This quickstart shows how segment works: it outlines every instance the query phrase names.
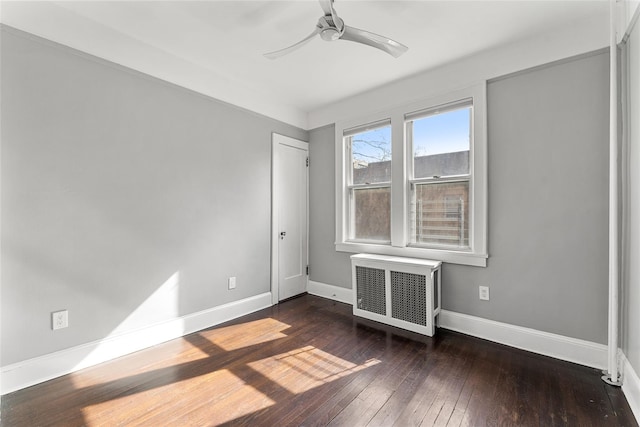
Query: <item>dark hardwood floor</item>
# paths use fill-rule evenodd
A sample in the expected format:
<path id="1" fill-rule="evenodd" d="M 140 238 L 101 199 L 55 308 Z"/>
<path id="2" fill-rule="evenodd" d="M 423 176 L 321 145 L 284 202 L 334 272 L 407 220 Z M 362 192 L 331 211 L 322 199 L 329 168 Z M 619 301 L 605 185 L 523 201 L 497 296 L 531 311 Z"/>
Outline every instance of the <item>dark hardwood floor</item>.
<path id="1" fill-rule="evenodd" d="M 222 424 L 256 426 L 414 426 L 638 426 L 621 390 L 604 384 L 597 370 L 541 356 L 440 329 L 433 339 L 353 317 L 350 306 L 321 298 L 305 295 L 214 328 L 206 330 L 2 397 L 2 426 L 213 426 Z"/>

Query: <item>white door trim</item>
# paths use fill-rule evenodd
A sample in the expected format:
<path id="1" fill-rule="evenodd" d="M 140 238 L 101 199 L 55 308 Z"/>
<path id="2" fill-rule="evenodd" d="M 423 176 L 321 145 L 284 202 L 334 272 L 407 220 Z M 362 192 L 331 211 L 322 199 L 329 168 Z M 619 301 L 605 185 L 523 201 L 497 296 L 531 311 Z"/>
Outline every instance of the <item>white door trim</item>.
<path id="1" fill-rule="evenodd" d="M 276 173 L 280 165 L 277 147 L 281 144 L 308 151 L 309 149 L 309 143 L 272 132 L 271 197 L 271 286 L 272 304 L 276 305 L 279 301 L 279 253 L 278 249 L 279 241 L 279 215 L 277 203 L 279 199 L 279 189 L 277 185 Z M 308 263 L 309 207 L 309 199 L 308 195 L 309 189 L 309 172 L 307 167 L 307 227 L 307 237 L 306 258 Z"/>

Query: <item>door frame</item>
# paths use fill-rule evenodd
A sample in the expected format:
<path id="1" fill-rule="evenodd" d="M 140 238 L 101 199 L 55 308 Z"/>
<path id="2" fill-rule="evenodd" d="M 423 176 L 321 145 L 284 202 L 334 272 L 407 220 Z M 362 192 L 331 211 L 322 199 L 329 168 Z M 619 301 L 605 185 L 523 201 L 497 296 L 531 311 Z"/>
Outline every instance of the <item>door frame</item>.
<path id="1" fill-rule="evenodd" d="M 274 305 L 279 303 L 279 223 L 279 219 L 278 202 L 281 189 L 277 185 L 276 173 L 279 169 L 280 164 L 278 150 L 278 144 L 287 145 L 299 149 L 305 150 L 309 157 L 309 143 L 304 141 L 285 136 L 274 132 L 272 133 L 271 180 L 271 290 L 272 304 Z M 308 266 L 309 258 L 309 167 L 306 168 L 306 224 L 307 244 L 305 250 L 305 256 Z M 307 275 L 306 281 L 308 287 L 309 278 Z"/>

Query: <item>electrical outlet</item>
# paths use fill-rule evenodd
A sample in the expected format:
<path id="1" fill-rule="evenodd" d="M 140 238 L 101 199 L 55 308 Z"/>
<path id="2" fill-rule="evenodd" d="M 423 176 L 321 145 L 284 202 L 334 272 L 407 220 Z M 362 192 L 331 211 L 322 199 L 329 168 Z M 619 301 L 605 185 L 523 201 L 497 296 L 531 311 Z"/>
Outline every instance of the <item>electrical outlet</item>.
<path id="1" fill-rule="evenodd" d="M 489 287 L 487 286 L 479 286 L 479 299 L 482 300 L 488 300 L 490 299 L 489 294 Z"/>
<path id="2" fill-rule="evenodd" d="M 62 311 L 53 312 L 52 315 L 52 329 L 55 330 L 64 328 L 68 327 L 68 310 L 60 310 Z"/>
<path id="3" fill-rule="evenodd" d="M 237 288 L 236 287 L 236 277 L 230 277 L 228 280 L 228 288 L 229 290 Z"/>

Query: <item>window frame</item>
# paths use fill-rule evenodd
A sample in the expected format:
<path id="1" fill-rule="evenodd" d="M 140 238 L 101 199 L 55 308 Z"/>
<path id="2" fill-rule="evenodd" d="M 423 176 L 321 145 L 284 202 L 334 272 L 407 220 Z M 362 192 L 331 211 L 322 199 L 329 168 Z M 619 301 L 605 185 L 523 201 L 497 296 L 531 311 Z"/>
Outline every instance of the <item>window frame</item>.
<path id="1" fill-rule="evenodd" d="M 487 248 L 488 210 L 487 177 L 486 92 L 486 80 L 475 85 L 392 108 L 359 118 L 337 122 L 335 128 L 335 171 L 336 175 L 335 190 L 336 214 L 335 245 L 337 252 L 368 253 L 429 259 L 458 264 L 486 267 L 488 255 Z M 473 104 L 472 113 L 472 138 L 469 156 L 469 217 L 470 228 L 468 249 L 439 248 L 411 245 L 410 215 L 411 181 L 424 181 L 424 179 L 413 180 L 413 152 L 408 143 L 406 124 L 417 113 L 451 105 L 459 104 L 466 99 L 471 99 Z M 385 121 L 391 122 L 392 147 L 391 174 L 391 242 L 354 241 L 349 239 L 350 224 L 349 205 L 350 201 L 349 170 L 351 159 L 345 139 L 345 133 L 353 129 L 364 128 L 369 124 L 374 125 Z"/>
<path id="2" fill-rule="evenodd" d="M 415 196 L 415 191 L 414 189 L 416 185 L 442 184 L 464 182 L 468 183 L 469 189 L 469 205 L 472 213 L 474 199 L 471 189 L 471 185 L 473 178 L 472 168 L 473 160 L 473 148 L 475 144 L 475 137 L 474 132 L 470 132 L 469 151 L 469 169 L 467 174 L 425 177 L 415 178 L 415 163 L 413 154 L 414 148 L 412 144 L 413 140 L 413 128 L 408 125 L 414 121 L 440 114 L 444 114 L 464 108 L 471 107 L 470 129 L 474 130 L 474 101 L 472 97 L 451 102 L 430 107 L 429 108 L 405 114 L 405 144 L 407 152 L 407 169 L 406 173 L 408 182 L 409 198 L 410 203 L 413 203 Z M 411 230 L 413 220 L 410 207 L 407 211 L 409 228 L 408 242 L 407 246 L 419 248 L 443 250 L 450 250 L 462 252 L 471 252 L 472 238 L 471 234 L 469 237 L 469 247 L 458 247 L 454 245 L 417 243 L 413 242 L 413 236 Z M 470 235 L 473 230 L 470 226 Z"/>
<path id="3" fill-rule="evenodd" d="M 343 130 L 343 143 L 345 147 L 346 155 L 349 165 L 346 172 L 346 190 L 348 194 L 347 209 L 347 220 L 346 241 L 353 243 L 384 245 L 392 244 L 390 240 L 359 239 L 355 237 L 355 191 L 360 190 L 386 188 L 391 192 L 392 180 L 372 183 L 365 183 L 353 184 L 353 169 L 352 165 L 353 157 L 353 136 L 357 135 L 364 132 L 389 126 L 390 128 L 392 123 L 388 120 L 380 121 L 349 129 Z M 393 154 L 392 152 L 391 166 L 393 172 Z"/>

